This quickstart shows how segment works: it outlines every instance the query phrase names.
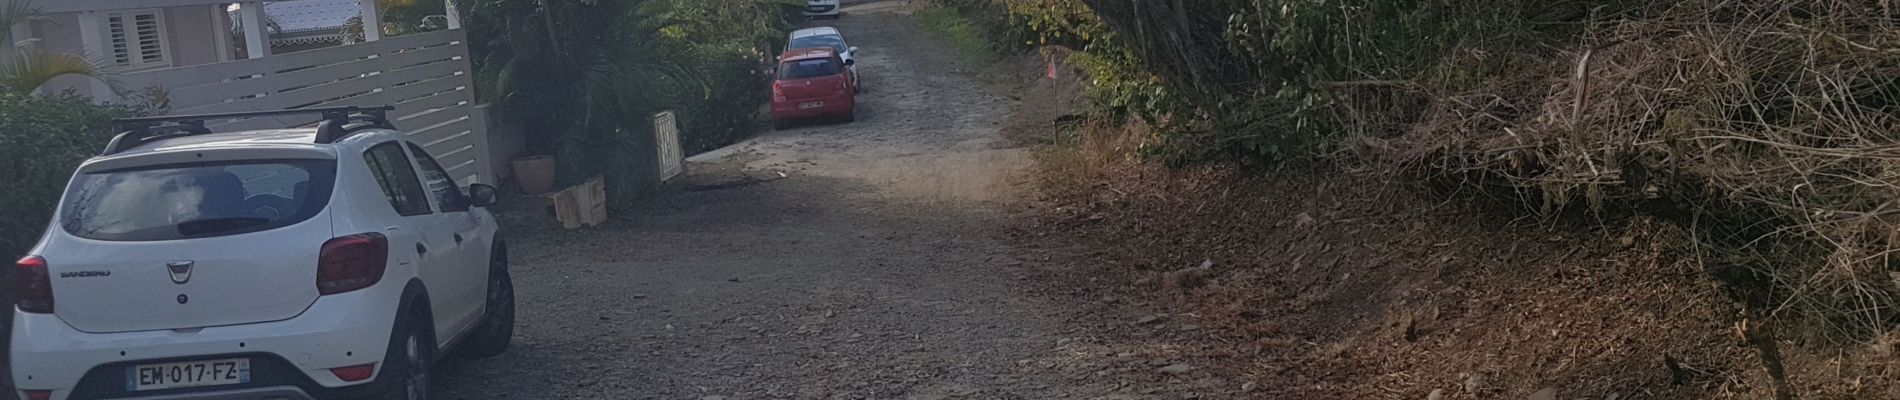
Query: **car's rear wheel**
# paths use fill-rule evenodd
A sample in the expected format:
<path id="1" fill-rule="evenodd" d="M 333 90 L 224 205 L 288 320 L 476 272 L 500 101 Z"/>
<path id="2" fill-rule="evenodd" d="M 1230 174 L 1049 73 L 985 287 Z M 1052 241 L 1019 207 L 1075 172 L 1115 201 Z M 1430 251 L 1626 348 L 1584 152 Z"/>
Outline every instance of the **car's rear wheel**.
<path id="1" fill-rule="evenodd" d="M 515 295 L 512 285 L 512 280 L 507 267 L 507 254 L 505 245 L 498 243 L 491 255 L 490 269 L 484 320 L 464 343 L 464 354 L 473 357 L 490 357 L 504 353 L 511 343 L 515 322 Z"/>
<path id="2" fill-rule="evenodd" d="M 405 318 L 399 320 L 376 383 L 383 385 L 373 399 L 380 400 L 425 400 L 429 398 L 428 393 L 435 344 L 428 334 L 431 330 L 425 322 L 428 316 L 404 312 Z"/>
<path id="3" fill-rule="evenodd" d="M 774 130 L 782 130 L 786 129 L 790 127 L 790 122 L 780 119 L 773 119 L 772 125 Z"/>

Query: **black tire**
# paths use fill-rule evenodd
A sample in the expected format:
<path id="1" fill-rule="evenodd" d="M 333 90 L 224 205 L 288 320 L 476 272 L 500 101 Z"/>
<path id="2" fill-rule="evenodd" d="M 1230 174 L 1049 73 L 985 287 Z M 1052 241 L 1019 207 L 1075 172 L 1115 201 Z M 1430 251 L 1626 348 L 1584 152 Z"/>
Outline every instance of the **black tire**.
<path id="1" fill-rule="evenodd" d="M 782 120 L 774 119 L 772 123 L 773 130 L 784 130 L 790 127 L 790 124 L 786 121 Z"/>
<path id="2" fill-rule="evenodd" d="M 429 396 L 428 389 L 432 373 L 431 368 L 434 358 L 435 347 L 428 316 L 424 313 L 404 312 L 395 329 L 379 375 L 375 381 L 381 385 L 371 398 L 377 400 L 427 400 Z"/>
<path id="3" fill-rule="evenodd" d="M 498 243 L 491 257 L 489 278 L 484 319 L 474 332 L 471 332 L 462 346 L 463 354 L 470 357 L 491 357 L 505 352 L 510 345 L 515 325 L 515 295 L 512 285 L 512 280 L 507 267 L 507 254 L 505 246 Z"/>
<path id="4" fill-rule="evenodd" d="M 848 123 L 852 122 L 856 122 L 856 109 L 854 104 L 851 109 L 844 115 L 843 120 Z"/>

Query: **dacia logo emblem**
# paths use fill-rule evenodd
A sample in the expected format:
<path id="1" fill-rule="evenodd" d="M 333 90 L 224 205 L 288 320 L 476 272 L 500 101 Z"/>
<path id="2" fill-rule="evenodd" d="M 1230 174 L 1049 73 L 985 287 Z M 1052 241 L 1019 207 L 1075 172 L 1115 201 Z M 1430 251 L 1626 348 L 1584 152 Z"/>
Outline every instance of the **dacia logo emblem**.
<path id="1" fill-rule="evenodd" d="M 196 263 L 192 261 L 180 261 L 176 262 L 170 262 L 166 264 L 172 281 L 176 284 L 185 284 L 190 280 L 193 267 Z"/>

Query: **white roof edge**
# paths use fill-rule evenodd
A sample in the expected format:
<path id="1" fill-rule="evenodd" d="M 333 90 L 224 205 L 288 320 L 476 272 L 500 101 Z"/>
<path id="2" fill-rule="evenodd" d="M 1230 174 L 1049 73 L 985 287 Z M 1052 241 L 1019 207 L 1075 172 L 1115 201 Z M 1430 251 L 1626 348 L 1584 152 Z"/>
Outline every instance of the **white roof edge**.
<path id="1" fill-rule="evenodd" d="M 238 1 L 228 0 L 55 0 L 51 1 L 35 2 L 41 11 L 47 13 L 55 13 L 153 8 L 224 4 Z"/>

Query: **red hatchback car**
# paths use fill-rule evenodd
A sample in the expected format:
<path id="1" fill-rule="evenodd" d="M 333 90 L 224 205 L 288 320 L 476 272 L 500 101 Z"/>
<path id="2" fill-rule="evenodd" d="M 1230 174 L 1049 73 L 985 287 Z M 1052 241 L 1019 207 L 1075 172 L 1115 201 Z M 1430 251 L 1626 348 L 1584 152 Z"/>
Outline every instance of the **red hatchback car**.
<path id="1" fill-rule="evenodd" d="M 855 121 L 855 90 L 848 61 L 843 60 L 833 49 L 793 49 L 781 55 L 776 78 L 772 86 L 773 96 L 771 108 L 775 128 L 784 128 L 795 120 L 820 117 L 827 117 Z"/>

